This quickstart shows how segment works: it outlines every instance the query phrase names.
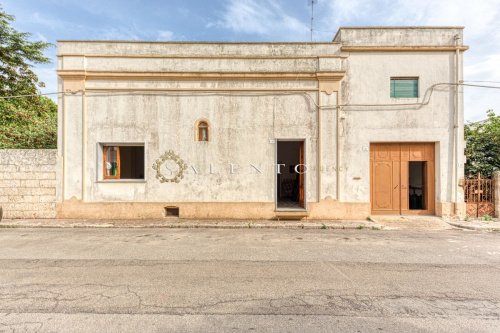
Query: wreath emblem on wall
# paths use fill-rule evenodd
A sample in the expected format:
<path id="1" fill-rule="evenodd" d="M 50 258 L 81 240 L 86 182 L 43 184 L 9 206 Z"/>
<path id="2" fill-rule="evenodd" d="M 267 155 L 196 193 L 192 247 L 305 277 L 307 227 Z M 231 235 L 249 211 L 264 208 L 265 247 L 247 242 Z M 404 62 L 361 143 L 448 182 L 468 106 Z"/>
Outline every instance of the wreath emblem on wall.
<path id="1" fill-rule="evenodd" d="M 172 182 L 179 183 L 184 176 L 184 172 L 186 171 L 188 167 L 184 160 L 180 158 L 181 157 L 171 150 L 169 150 L 162 155 L 154 162 L 152 167 L 156 172 L 156 178 L 162 183 L 168 182 Z M 163 175 L 161 171 L 161 166 L 170 160 L 178 165 L 178 170 L 176 174 L 172 178 L 168 178 Z"/>

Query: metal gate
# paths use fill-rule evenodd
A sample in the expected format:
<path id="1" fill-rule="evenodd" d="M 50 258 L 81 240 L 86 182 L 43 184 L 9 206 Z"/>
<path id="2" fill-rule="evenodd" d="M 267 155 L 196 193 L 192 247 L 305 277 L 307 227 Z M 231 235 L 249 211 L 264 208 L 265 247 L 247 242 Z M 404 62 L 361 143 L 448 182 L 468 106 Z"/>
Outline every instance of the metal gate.
<path id="1" fill-rule="evenodd" d="M 481 217 L 486 215 L 493 216 L 495 215 L 494 192 L 494 180 L 492 179 L 481 178 L 481 174 L 478 174 L 477 178 L 470 178 L 465 180 L 465 185 L 464 192 L 467 212 L 466 213 L 468 217 Z"/>

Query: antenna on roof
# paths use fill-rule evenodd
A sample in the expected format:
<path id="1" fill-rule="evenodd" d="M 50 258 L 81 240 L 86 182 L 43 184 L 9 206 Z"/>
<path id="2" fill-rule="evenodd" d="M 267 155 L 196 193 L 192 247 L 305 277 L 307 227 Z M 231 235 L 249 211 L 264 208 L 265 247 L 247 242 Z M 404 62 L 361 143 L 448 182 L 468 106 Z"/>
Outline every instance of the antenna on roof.
<path id="1" fill-rule="evenodd" d="M 314 6 L 317 2 L 317 0 L 306 0 L 308 1 L 308 5 L 311 6 L 311 13 L 310 30 L 310 40 L 312 43 L 313 39 L 313 29 L 314 11 Z"/>

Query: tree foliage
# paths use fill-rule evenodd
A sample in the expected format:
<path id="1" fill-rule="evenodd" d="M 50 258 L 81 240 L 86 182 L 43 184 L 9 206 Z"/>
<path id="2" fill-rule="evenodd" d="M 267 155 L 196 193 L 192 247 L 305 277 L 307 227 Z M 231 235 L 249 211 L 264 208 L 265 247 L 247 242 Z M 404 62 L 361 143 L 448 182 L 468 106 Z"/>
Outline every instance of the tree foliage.
<path id="1" fill-rule="evenodd" d="M 474 176 L 480 173 L 485 177 L 491 177 L 493 170 L 500 170 L 500 115 L 496 115 L 492 110 L 487 111 L 487 119 L 480 122 L 470 123 L 465 125 L 466 152 L 467 162 L 465 165 L 465 172 L 466 176 Z"/>
<path id="2" fill-rule="evenodd" d="M 39 92 L 39 88 L 45 86 L 39 80 L 33 69 L 34 64 L 50 63 L 49 59 L 43 53 L 51 44 L 40 41 L 30 41 L 31 34 L 15 30 L 11 25 L 14 20 L 13 16 L 5 13 L 0 6 L 0 148 L 55 148 L 57 139 L 57 106 L 53 101 L 45 97 L 36 96 L 13 98 L 9 96 L 30 95 L 35 95 Z"/>

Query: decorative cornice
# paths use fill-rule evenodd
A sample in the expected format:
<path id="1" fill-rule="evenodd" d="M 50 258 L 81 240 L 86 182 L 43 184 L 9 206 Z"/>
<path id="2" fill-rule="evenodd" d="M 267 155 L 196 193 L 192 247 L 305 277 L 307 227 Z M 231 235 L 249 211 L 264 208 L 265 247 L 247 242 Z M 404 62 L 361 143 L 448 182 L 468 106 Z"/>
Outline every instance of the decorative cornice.
<path id="1" fill-rule="evenodd" d="M 455 46 L 342 46 L 340 51 L 349 52 L 412 52 L 455 52 L 458 48 Z M 459 46 L 458 49 L 460 51 L 464 51 L 468 50 L 469 46 Z"/>
<path id="2" fill-rule="evenodd" d="M 188 93 L 193 92 L 216 93 L 223 93 L 246 92 L 250 93 L 269 92 L 299 93 L 306 92 L 317 92 L 319 88 L 247 88 L 201 88 L 197 87 L 187 88 L 158 88 L 146 87 L 124 88 L 100 88 L 92 87 L 90 88 L 86 88 L 85 91 L 105 94 L 106 93 L 128 93 L 135 92 L 139 93 L 141 92 L 160 93 L 164 92 L 175 93 Z"/>
<path id="3" fill-rule="evenodd" d="M 177 44 L 184 45 L 211 45 L 209 44 L 218 45 L 325 45 L 340 44 L 333 42 L 288 42 L 284 41 L 276 42 L 260 42 L 262 41 L 254 42 L 247 42 L 236 41 L 232 42 L 228 41 L 155 41 L 133 40 L 57 40 L 56 43 L 97 43 L 108 44 L 112 43 L 121 44 L 168 44 L 173 45 Z"/>
<path id="4" fill-rule="evenodd" d="M 131 72 L 91 71 L 58 70 L 57 73 L 62 79 L 71 78 L 83 78 L 87 80 L 179 80 L 341 80 L 345 74 L 343 71 L 308 73 L 301 72 L 297 73 L 289 72 L 232 72 L 228 73 L 214 72 Z"/>
<path id="5" fill-rule="evenodd" d="M 70 53 L 66 54 L 58 54 L 57 57 L 74 57 L 97 58 L 128 58 L 161 59 L 231 59 L 254 60 L 276 60 L 299 59 L 305 59 L 334 58 L 343 59 L 347 57 L 345 55 L 333 54 L 309 55 L 232 55 L 186 55 L 174 54 L 170 55 L 162 54 L 89 54 Z"/>
<path id="6" fill-rule="evenodd" d="M 336 72 L 317 72 L 316 75 L 317 79 L 321 81 L 322 80 L 333 80 L 338 81 L 342 79 L 345 75 L 345 71 L 338 71 Z"/>

